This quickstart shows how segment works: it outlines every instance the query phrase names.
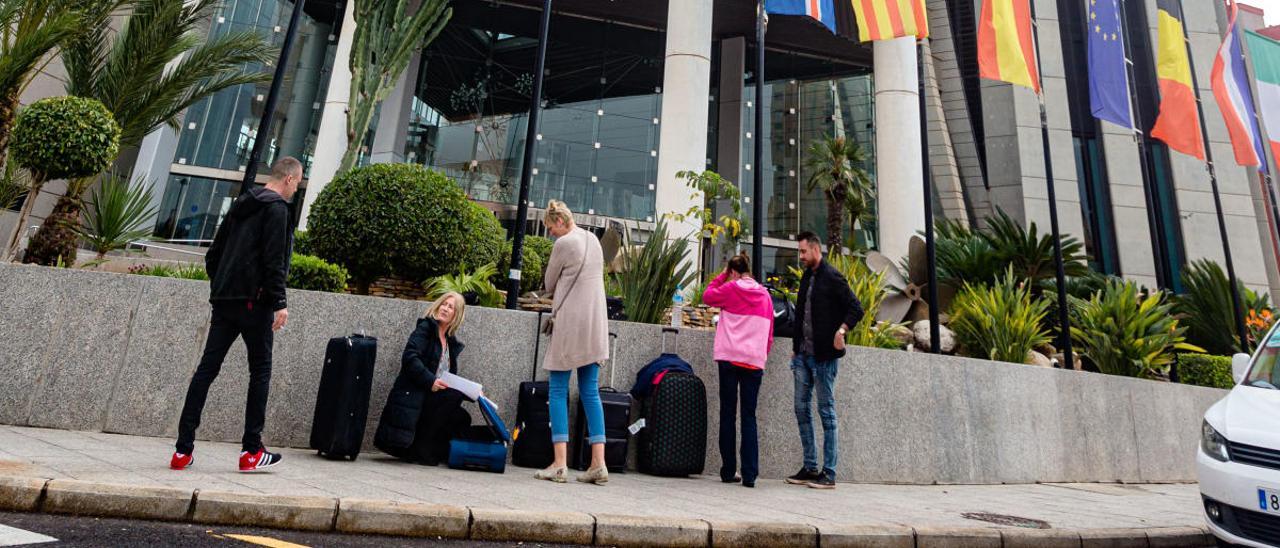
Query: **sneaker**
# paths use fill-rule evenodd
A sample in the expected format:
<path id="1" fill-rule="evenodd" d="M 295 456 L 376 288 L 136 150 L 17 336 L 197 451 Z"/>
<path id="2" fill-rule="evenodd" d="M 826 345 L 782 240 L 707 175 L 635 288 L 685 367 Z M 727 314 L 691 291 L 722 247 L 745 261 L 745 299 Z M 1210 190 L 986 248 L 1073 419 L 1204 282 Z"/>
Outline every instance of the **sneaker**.
<path id="1" fill-rule="evenodd" d="M 823 472 L 819 478 L 807 483 L 807 487 L 818 489 L 834 489 L 836 485 L 835 486 L 834 474 Z"/>
<path id="2" fill-rule="evenodd" d="M 822 475 L 820 471 L 815 469 L 808 469 L 802 468 L 799 472 L 785 480 L 787 483 L 795 485 L 805 485 L 812 481 L 819 479 Z"/>
<path id="3" fill-rule="evenodd" d="M 176 452 L 171 456 L 170 468 L 174 470 L 182 470 L 192 466 L 194 462 L 194 458 L 193 454 L 185 454 Z"/>
<path id="4" fill-rule="evenodd" d="M 276 465 L 280 463 L 282 459 L 281 454 L 268 452 L 264 448 L 255 453 L 251 453 L 244 451 L 240 452 L 239 467 L 240 472 L 253 472 L 265 469 Z"/>

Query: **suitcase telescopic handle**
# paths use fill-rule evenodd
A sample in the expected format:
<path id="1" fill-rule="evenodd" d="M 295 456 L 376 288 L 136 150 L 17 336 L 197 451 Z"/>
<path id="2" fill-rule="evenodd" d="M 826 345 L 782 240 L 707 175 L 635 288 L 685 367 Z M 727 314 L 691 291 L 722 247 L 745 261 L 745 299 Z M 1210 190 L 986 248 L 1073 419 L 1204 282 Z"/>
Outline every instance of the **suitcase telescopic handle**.
<path id="1" fill-rule="evenodd" d="M 610 346 L 610 356 L 609 360 L 610 372 L 608 387 L 613 389 L 614 385 L 614 381 L 617 365 L 616 361 L 617 355 L 617 340 L 618 336 L 616 332 L 610 331 L 608 334 Z"/>
<path id="2" fill-rule="evenodd" d="M 537 320 L 535 323 L 535 351 L 532 358 L 532 368 L 530 380 L 532 381 L 536 381 L 537 373 L 538 357 L 540 353 L 540 344 L 542 336 L 543 311 L 537 311 Z"/>

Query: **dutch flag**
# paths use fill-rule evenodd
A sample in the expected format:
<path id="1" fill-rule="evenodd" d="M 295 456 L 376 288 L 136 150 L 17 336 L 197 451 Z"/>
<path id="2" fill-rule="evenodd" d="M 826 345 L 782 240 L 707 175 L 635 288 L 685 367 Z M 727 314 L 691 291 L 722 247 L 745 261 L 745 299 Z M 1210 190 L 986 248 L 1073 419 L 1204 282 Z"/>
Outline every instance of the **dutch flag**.
<path id="1" fill-rule="evenodd" d="M 1243 166 L 1256 166 L 1259 171 L 1266 172 L 1267 168 L 1263 148 L 1264 144 L 1258 122 L 1248 76 L 1244 64 L 1244 58 L 1236 23 L 1237 7 L 1234 1 L 1228 0 L 1229 24 L 1227 34 L 1217 53 L 1211 73 L 1211 86 L 1229 133 L 1236 162 Z"/>

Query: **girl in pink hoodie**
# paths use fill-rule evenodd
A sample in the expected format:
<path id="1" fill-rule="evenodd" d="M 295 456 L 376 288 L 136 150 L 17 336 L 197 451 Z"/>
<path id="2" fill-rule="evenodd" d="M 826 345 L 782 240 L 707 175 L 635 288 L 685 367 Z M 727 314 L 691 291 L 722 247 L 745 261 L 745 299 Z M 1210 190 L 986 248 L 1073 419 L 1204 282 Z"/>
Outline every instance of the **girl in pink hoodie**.
<path id="1" fill-rule="evenodd" d="M 720 416 L 719 447 L 723 464 L 720 472 L 722 481 L 729 483 L 742 482 L 745 487 L 754 487 L 759 468 L 756 411 L 759 390 L 773 337 L 773 305 L 767 289 L 751 278 L 750 263 L 746 253 L 731 257 L 725 270 L 711 282 L 703 295 L 703 304 L 721 308 L 714 344 L 714 359 L 718 362 L 720 382 Z M 737 475 L 735 432 L 735 417 L 740 395 L 741 399 L 741 476 Z"/>

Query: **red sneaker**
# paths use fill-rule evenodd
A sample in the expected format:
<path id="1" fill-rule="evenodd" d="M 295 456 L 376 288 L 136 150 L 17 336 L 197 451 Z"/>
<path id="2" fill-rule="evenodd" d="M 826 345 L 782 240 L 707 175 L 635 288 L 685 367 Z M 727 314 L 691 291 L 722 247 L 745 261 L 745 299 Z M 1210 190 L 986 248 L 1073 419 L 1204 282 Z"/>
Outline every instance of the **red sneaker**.
<path id="1" fill-rule="evenodd" d="M 262 470 L 277 465 L 282 459 L 281 454 L 268 452 L 264 449 L 260 449 L 257 453 L 251 453 L 244 451 L 240 452 L 239 469 L 242 472 L 252 472 Z"/>
<path id="2" fill-rule="evenodd" d="M 176 452 L 171 456 L 170 468 L 174 470 L 182 470 L 191 466 L 194 462 L 194 456 L 191 454 L 185 454 Z"/>

